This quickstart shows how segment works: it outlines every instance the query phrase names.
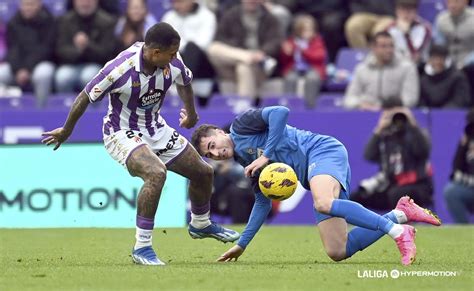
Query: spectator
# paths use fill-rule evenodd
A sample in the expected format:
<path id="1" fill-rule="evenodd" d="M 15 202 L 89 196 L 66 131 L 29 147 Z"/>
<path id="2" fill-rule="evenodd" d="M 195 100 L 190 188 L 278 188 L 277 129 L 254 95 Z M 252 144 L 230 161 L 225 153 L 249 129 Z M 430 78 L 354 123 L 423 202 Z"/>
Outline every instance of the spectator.
<path id="1" fill-rule="evenodd" d="M 74 92 L 85 86 L 98 72 L 102 66 L 107 60 L 112 58 L 116 48 L 116 43 L 114 33 L 115 21 L 113 17 L 104 11 L 98 8 L 98 0 L 73 0 L 74 9 L 64 15 L 59 19 L 58 30 L 58 37 L 56 45 L 56 54 L 58 59 L 59 67 L 55 76 L 55 83 L 57 92 Z"/>
<path id="2" fill-rule="evenodd" d="M 211 45 L 208 52 L 211 60 L 220 78 L 227 79 L 236 80 L 237 86 L 237 95 L 252 99 L 257 99 L 258 95 L 258 88 L 265 78 L 271 75 L 276 65 L 276 58 L 279 53 L 281 43 L 283 39 L 278 21 L 262 4 L 263 0 L 242 0 L 241 5 L 236 6 L 227 11 L 222 17 L 219 23 L 215 41 Z"/>
<path id="3" fill-rule="evenodd" d="M 394 4 L 395 0 L 386 0 L 382 1 L 378 0 L 351 0 L 349 6 L 351 14 L 345 25 L 345 36 L 351 48 L 368 48 L 369 44 L 368 40 L 378 32 L 385 30 L 389 24 L 393 21 L 394 9 Z"/>
<path id="4" fill-rule="evenodd" d="M 416 68 L 412 61 L 397 55 L 394 52 L 394 43 L 392 38 L 388 32 L 383 31 L 376 34 L 373 39 L 370 53 L 363 62 L 357 65 L 352 80 L 347 89 L 344 99 L 344 106 L 351 109 L 371 110 L 374 111 L 380 110 L 385 102 L 392 99 L 400 100 L 402 105 L 408 107 L 412 107 L 418 104 L 419 98 L 419 82 L 418 73 Z"/>
<path id="5" fill-rule="evenodd" d="M 303 77 L 305 81 L 304 92 L 304 97 L 305 103 L 308 108 L 314 108 L 319 93 L 322 81 L 325 79 L 325 70 L 326 50 L 324 42 L 322 38 L 318 33 L 314 18 L 310 15 L 304 14 L 295 17 L 293 28 L 293 35 L 282 44 L 281 55 L 280 59 L 282 68 L 282 74 L 285 80 L 285 90 L 287 94 L 293 94 L 296 92 L 297 82 L 300 77 Z"/>
<path id="6" fill-rule="evenodd" d="M 194 77 L 193 84 L 193 88 L 200 101 L 201 104 L 205 104 L 212 90 L 214 74 L 214 70 L 207 56 L 207 50 L 214 38 L 216 29 L 216 16 L 206 6 L 193 0 L 172 0 L 172 5 L 173 9 L 164 14 L 162 21 L 170 24 L 177 30 L 181 37 L 180 49 L 179 50 L 184 61 L 192 72 Z"/>
<path id="7" fill-rule="evenodd" d="M 431 41 L 431 28 L 429 23 L 417 15 L 418 4 L 418 0 L 396 0 L 396 10 L 395 8 L 396 19 L 389 26 L 387 30 L 394 40 L 396 51 L 402 55 L 410 58 L 417 64 L 424 63 L 427 58 L 429 45 Z"/>
<path id="8" fill-rule="evenodd" d="M 444 190 L 444 196 L 447 203 L 448 210 L 456 223 L 469 223 L 469 213 L 474 212 L 474 109 L 471 109 L 467 116 L 465 131 L 458 145 L 453 162 L 453 170 L 449 181 Z"/>
<path id="9" fill-rule="evenodd" d="M 54 21 L 53 17 L 46 8 L 43 7 L 41 0 L 21 0 L 19 10 L 8 23 L 7 28 L 7 47 L 6 63 L 0 64 L 0 82 L 7 85 L 14 84 L 27 91 L 33 89 L 37 99 L 37 106 L 42 108 L 51 92 L 55 66 L 51 63 L 55 36 Z"/>
<path id="10" fill-rule="evenodd" d="M 474 107 L 474 63 L 472 63 L 462 68 L 462 70 L 467 78 L 469 84 L 471 96 L 470 97 L 469 107 Z"/>
<path id="11" fill-rule="evenodd" d="M 263 0 L 263 2 L 262 2 L 267 10 L 279 21 L 281 32 L 283 36 L 287 36 L 289 32 L 290 24 L 291 26 L 293 16 L 289 10 L 286 6 L 280 4 L 273 0 Z"/>
<path id="12" fill-rule="evenodd" d="M 99 0 L 98 4 L 100 8 L 116 18 L 118 18 L 121 16 L 122 12 L 121 12 L 119 0 Z M 74 5 L 73 2 L 75 0 L 67 0 L 67 4 L 66 7 L 67 11 L 73 10 Z"/>
<path id="13" fill-rule="evenodd" d="M 469 64 L 474 62 L 474 8 L 468 6 L 468 0 L 447 0 L 447 6 L 448 10 L 440 13 L 435 20 L 434 40 L 436 44 L 446 45 L 449 49 L 450 55 L 459 70 L 460 69 Z"/>
<path id="14" fill-rule="evenodd" d="M 351 194 L 351 199 L 362 204 L 367 207 L 382 210 L 394 209 L 398 201 L 401 197 L 409 194 L 420 206 L 427 207 L 432 205 L 433 184 L 431 167 L 429 162 L 430 150 L 430 140 L 418 126 L 414 117 L 408 108 L 397 107 L 383 111 L 373 134 L 365 148 L 365 158 L 369 161 L 379 164 L 380 170 L 378 174 L 368 179 L 362 180 L 359 189 Z"/>
<path id="15" fill-rule="evenodd" d="M 158 22 L 153 15 L 149 13 L 147 5 L 146 0 L 129 0 L 127 6 L 126 14 L 124 16 L 120 17 L 115 28 L 115 34 L 119 40 L 119 52 L 127 48 L 133 44 L 138 41 L 144 41 L 145 32 L 154 24 Z"/>
<path id="16" fill-rule="evenodd" d="M 447 48 L 443 46 L 433 45 L 430 49 L 430 56 L 428 62 L 425 67 L 424 72 L 421 77 L 421 85 L 420 106 L 440 108 L 459 108 L 468 107 L 470 102 L 470 89 L 469 84 L 463 72 L 456 69 L 448 56 L 449 53 Z"/>
<path id="17" fill-rule="evenodd" d="M 336 57 L 339 49 L 345 45 L 344 28 L 344 24 L 349 14 L 347 2 L 346 0 L 320 0 L 316 1 L 312 0 L 297 0 L 295 4 L 296 13 L 307 13 L 313 16 L 317 21 L 318 26 L 327 48 L 328 58 L 329 63 L 335 63 Z"/>

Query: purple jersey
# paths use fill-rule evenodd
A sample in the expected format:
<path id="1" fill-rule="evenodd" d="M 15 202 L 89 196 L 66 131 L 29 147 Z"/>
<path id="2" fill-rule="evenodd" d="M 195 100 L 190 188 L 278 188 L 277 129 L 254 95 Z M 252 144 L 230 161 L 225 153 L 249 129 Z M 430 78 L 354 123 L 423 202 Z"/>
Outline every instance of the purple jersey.
<path id="1" fill-rule="evenodd" d="M 168 89 L 173 82 L 182 85 L 189 85 L 192 79 L 192 73 L 184 64 L 179 54 L 163 69 L 157 68 L 153 75 L 146 75 L 143 71 L 143 42 L 138 42 L 123 51 L 114 59 L 108 62 L 86 86 L 84 90 L 89 97 L 91 103 L 101 100 L 104 96 L 109 95 L 109 103 L 108 112 L 104 119 L 104 134 L 108 135 L 121 129 L 146 130 L 151 137 L 157 130 L 166 124 L 159 112 Z"/>

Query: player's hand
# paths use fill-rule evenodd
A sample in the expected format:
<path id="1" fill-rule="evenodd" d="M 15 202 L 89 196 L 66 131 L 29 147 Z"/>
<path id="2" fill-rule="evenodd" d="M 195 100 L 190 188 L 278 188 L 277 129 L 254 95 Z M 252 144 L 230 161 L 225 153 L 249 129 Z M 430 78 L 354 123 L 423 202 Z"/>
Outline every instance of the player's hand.
<path id="1" fill-rule="evenodd" d="M 246 167 L 245 168 L 245 176 L 248 177 L 253 177 L 256 172 L 257 171 L 262 167 L 266 165 L 269 162 L 269 158 L 266 157 L 262 155 L 251 163 L 251 164 Z"/>
<path id="2" fill-rule="evenodd" d="M 182 108 L 180 114 L 179 122 L 180 127 L 183 127 L 188 129 L 194 127 L 197 122 L 198 122 L 199 118 L 199 117 L 196 113 L 192 114 L 190 114 L 185 110 L 187 109 Z"/>
<path id="3" fill-rule="evenodd" d="M 237 261 L 238 257 L 240 257 L 243 253 L 244 251 L 245 250 L 238 245 L 235 245 L 226 252 L 219 257 L 216 261 L 221 262 L 231 262 L 232 260 Z"/>
<path id="4" fill-rule="evenodd" d="M 53 150 L 57 150 L 60 146 L 61 144 L 67 140 L 71 133 L 72 132 L 66 131 L 64 128 L 60 127 L 62 128 L 58 128 L 51 131 L 42 133 L 42 136 L 46 136 L 45 137 L 42 141 L 42 143 L 46 144 L 48 146 L 52 144 L 56 144 Z"/>

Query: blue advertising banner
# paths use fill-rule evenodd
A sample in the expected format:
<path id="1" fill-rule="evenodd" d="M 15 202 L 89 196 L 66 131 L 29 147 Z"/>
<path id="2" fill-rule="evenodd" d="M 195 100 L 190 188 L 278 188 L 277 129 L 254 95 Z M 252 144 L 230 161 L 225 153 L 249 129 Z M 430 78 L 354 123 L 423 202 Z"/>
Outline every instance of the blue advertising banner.
<path id="1" fill-rule="evenodd" d="M 342 110 L 315 110 L 291 110 L 288 123 L 294 126 L 315 132 L 334 136 L 344 143 L 349 153 L 349 160 L 352 170 L 352 177 L 351 188 L 356 189 L 360 181 L 375 174 L 378 169 L 377 165 L 366 161 L 363 156 L 364 148 L 380 116 L 379 112 L 346 111 Z M 446 207 L 443 195 L 443 188 L 446 184 L 452 169 L 452 162 L 456 147 L 464 130 L 466 110 L 432 110 L 428 111 L 419 109 L 413 111 L 418 124 L 429 132 L 432 142 L 431 161 L 433 166 L 435 186 L 433 207 L 443 221 L 448 223 L 452 221 Z M 33 143 L 38 144 L 41 138 L 41 132 L 53 129 L 61 125 L 67 116 L 67 110 L 42 110 L 2 111 L 0 107 L 0 144 L 15 144 Z M 102 142 L 102 119 L 105 113 L 104 108 L 91 108 L 81 118 L 68 142 Z M 273 220 L 277 223 L 314 223 L 311 207 L 311 195 L 307 193 L 295 196 L 293 201 L 283 203 L 280 214 Z M 236 115 L 230 109 L 218 108 L 199 109 L 200 123 L 212 123 L 222 127 L 229 124 Z M 169 125 L 175 128 L 184 136 L 190 138 L 193 129 L 184 129 L 179 127 L 179 108 L 163 110 L 162 114 Z M 4 181 L 4 176 L 1 171 L 9 171 L 3 168 L 4 162 L 0 160 L 0 182 Z M 112 179 L 107 184 L 109 188 L 114 185 L 115 180 L 108 175 L 103 175 L 102 179 Z M 112 166 L 129 180 L 128 174 L 117 165 Z M 50 158 L 55 156 L 42 151 L 34 159 L 46 154 Z M 84 155 L 86 151 L 78 151 L 77 155 Z M 115 163 L 107 157 L 107 163 Z M 62 169 L 70 170 L 62 163 Z M 1 153 L 0 158 L 9 156 Z M 0 152 L 4 152 L 1 145 Z M 36 193 L 34 197 L 41 197 Z M 52 167 L 47 169 L 52 172 Z M 99 197 L 97 193 L 93 195 Z"/>
<path id="2" fill-rule="evenodd" d="M 109 157 L 102 144 L 64 144 L 55 152 L 43 145 L 30 145 L 0 146 L 0 227 L 12 228 L 61 227 L 135 227 L 136 199 L 142 183 L 141 179 L 130 176 L 126 169 Z M 180 227 L 185 226 L 187 182 L 185 178 L 168 171 L 166 183 L 163 189 L 155 222 L 156 227 Z"/>

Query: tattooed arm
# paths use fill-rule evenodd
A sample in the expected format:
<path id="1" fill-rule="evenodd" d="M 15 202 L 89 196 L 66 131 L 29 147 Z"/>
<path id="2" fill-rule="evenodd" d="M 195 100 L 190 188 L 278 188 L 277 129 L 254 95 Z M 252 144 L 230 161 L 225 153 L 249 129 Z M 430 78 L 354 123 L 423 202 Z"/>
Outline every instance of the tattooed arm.
<path id="1" fill-rule="evenodd" d="M 65 123 L 62 127 L 44 133 L 41 135 L 46 137 L 41 141 L 49 146 L 51 144 L 55 144 L 54 150 L 57 150 L 63 142 L 67 140 L 71 134 L 76 124 L 79 119 L 83 114 L 87 108 L 89 104 L 89 97 L 83 90 L 76 98 L 72 106 Z"/>
<path id="2" fill-rule="evenodd" d="M 191 128 L 196 124 L 199 119 L 199 117 L 196 112 L 194 101 L 194 93 L 191 84 L 186 85 L 182 86 L 183 85 L 176 84 L 177 89 L 178 93 L 184 104 L 184 108 L 180 111 L 180 127 Z"/>

